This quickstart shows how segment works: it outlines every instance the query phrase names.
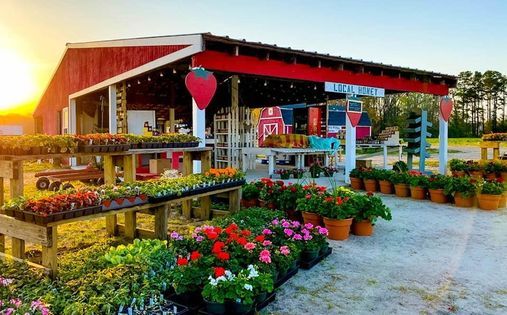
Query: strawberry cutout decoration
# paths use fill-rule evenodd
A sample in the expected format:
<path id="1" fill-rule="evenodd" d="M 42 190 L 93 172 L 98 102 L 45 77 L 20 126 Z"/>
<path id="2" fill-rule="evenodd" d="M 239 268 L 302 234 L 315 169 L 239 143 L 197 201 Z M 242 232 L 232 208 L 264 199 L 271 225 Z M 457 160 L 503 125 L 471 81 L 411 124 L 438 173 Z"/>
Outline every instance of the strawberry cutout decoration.
<path id="1" fill-rule="evenodd" d="M 448 122 L 452 112 L 453 106 L 453 102 L 451 98 L 447 97 L 443 97 L 440 101 L 440 112 L 441 116 L 444 120 L 444 121 Z"/>
<path id="2" fill-rule="evenodd" d="M 197 105 L 200 110 L 204 110 L 208 106 L 212 99 L 216 91 L 217 87 L 217 82 L 215 77 L 212 72 L 207 71 L 202 68 L 193 68 L 187 75 L 185 79 L 185 84 L 188 90 L 195 101 Z"/>

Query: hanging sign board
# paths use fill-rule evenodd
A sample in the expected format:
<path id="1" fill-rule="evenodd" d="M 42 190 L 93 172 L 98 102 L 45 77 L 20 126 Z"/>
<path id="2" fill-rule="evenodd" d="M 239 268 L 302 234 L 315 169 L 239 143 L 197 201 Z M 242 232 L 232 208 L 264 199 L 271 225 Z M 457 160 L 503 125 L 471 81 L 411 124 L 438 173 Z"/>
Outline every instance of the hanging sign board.
<path id="1" fill-rule="evenodd" d="M 350 120 L 352 126 L 355 127 L 358 125 L 362 114 L 362 108 L 363 102 L 359 101 L 357 98 L 349 97 L 347 100 L 346 111 L 347 115 Z"/>
<path id="2" fill-rule="evenodd" d="M 345 94 L 358 95 L 376 97 L 385 97 L 385 89 L 382 88 L 365 86 L 348 84 L 342 83 L 329 82 L 325 82 L 324 88 L 325 92 L 341 93 Z"/>
<path id="3" fill-rule="evenodd" d="M 446 122 L 448 122 L 452 112 L 453 107 L 453 103 L 452 99 L 446 96 L 446 97 L 441 98 L 440 103 L 440 112 L 442 119 Z"/>
<path id="4" fill-rule="evenodd" d="M 197 105 L 200 110 L 204 110 L 208 106 L 212 99 L 216 91 L 217 87 L 217 82 L 215 77 L 212 72 L 207 71 L 202 68 L 194 68 L 185 76 L 185 84 L 188 90 L 195 101 Z"/>

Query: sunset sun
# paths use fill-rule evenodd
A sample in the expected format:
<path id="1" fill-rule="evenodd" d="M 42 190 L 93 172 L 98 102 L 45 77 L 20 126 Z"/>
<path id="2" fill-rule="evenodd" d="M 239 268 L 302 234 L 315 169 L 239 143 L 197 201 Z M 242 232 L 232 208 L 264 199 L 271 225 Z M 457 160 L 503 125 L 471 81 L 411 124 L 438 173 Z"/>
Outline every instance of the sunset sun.
<path id="1" fill-rule="evenodd" d="M 15 52 L 0 48 L 0 69 L 1 73 L 0 78 L 0 113 L 4 112 L 15 112 L 20 105 L 24 105 L 28 102 L 33 100 L 36 90 L 36 86 L 32 71 L 29 62 L 18 55 Z"/>

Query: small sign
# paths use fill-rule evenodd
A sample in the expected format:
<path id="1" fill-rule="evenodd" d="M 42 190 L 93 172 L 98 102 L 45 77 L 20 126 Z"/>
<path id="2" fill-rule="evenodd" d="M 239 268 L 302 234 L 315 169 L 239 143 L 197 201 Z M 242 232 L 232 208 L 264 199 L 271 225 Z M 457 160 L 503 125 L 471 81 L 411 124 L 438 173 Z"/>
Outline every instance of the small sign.
<path id="1" fill-rule="evenodd" d="M 362 106 L 363 102 L 359 101 L 358 98 L 352 97 L 348 97 L 347 100 L 346 112 L 349 119 L 351 123 L 352 127 L 356 127 L 359 123 L 362 113 Z"/>
<path id="2" fill-rule="evenodd" d="M 453 108 L 453 103 L 452 99 L 446 96 L 440 99 L 440 112 L 441 116 L 444 121 L 448 122 L 452 112 Z"/>
<path id="3" fill-rule="evenodd" d="M 362 102 L 360 101 L 352 100 L 348 100 L 347 103 L 347 107 L 346 111 L 349 112 L 355 112 L 362 113 Z"/>
<path id="4" fill-rule="evenodd" d="M 376 97 L 385 97 L 385 89 L 382 88 L 365 86 L 342 83 L 329 82 L 325 82 L 325 92 L 341 93 L 345 94 L 358 95 Z"/>

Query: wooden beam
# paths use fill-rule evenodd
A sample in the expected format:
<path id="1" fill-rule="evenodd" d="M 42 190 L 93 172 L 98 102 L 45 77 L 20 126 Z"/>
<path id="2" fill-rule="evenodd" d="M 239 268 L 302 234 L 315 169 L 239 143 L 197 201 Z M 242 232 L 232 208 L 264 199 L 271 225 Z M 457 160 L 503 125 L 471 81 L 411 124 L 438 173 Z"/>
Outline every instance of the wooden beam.
<path id="1" fill-rule="evenodd" d="M 239 211 L 240 207 L 241 191 L 241 189 L 237 189 L 239 190 L 234 190 L 229 192 L 229 211 L 232 213 Z"/>
<path id="2" fill-rule="evenodd" d="M 1 176 L 0 179 L 0 208 L 4 203 L 4 180 Z M 4 253 L 5 251 L 5 238 L 4 234 L 0 233 L 0 253 Z"/>
<path id="3" fill-rule="evenodd" d="M 25 258 L 25 241 L 21 239 L 14 237 L 12 237 L 12 254 L 13 256 L 18 258 L 23 259 Z"/>
<path id="4" fill-rule="evenodd" d="M 186 219 L 190 219 L 191 218 L 192 210 L 192 199 L 188 199 L 190 200 L 186 200 L 182 201 L 182 214 Z"/>
<path id="5" fill-rule="evenodd" d="M 123 164 L 124 178 L 124 182 L 129 183 L 134 182 L 136 177 L 135 170 L 134 159 L 134 155 L 133 154 L 131 155 L 127 155 L 123 156 Z"/>
<path id="6" fill-rule="evenodd" d="M 211 169 L 211 151 L 201 151 L 200 153 L 201 155 L 201 159 L 200 157 L 201 163 L 201 173 L 203 173 L 203 174 L 207 172 Z"/>
<path id="7" fill-rule="evenodd" d="M 23 161 L 21 160 L 19 161 L 13 161 L 12 168 L 13 166 L 13 176 L 10 180 L 10 195 L 11 199 L 13 199 L 19 196 L 23 196 L 23 187 L 24 189 L 23 180 Z"/>
<path id="8" fill-rule="evenodd" d="M 125 212 L 125 229 L 124 233 L 126 238 L 131 240 L 136 238 L 137 218 L 136 216 L 137 212 L 135 211 L 128 211 L 130 212 Z"/>
<path id="9" fill-rule="evenodd" d="M 9 178 L 9 179 L 14 177 L 13 164 L 13 162 L 12 161 L 0 160 L 0 177 L 3 178 Z"/>
<path id="10" fill-rule="evenodd" d="M 193 173 L 193 164 L 192 153 L 190 152 L 183 152 L 183 169 L 182 171 L 184 177 Z"/>
<path id="11" fill-rule="evenodd" d="M 115 167 L 113 161 L 113 157 L 110 155 L 103 156 L 104 164 L 104 183 L 110 185 L 115 184 L 116 180 L 116 176 Z M 118 235 L 117 222 L 117 215 L 110 215 L 106 217 L 106 228 L 107 234 L 113 236 Z"/>
<path id="12" fill-rule="evenodd" d="M 51 276 L 56 278 L 58 272 L 57 253 L 57 248 L 58 250 L 57 243 L 58 245 L 57 238 L 57 226 L 48 228 L 48 233 L 51 239 L 51 246 L 42 246 L 42 265 L 47 268 L 51 270 Z"/>
<path id="13" fill-rule="evenodd" d="M 4 215 L 0 215 L 0 233 L 5 235 L 15 237 L 26 240 L 33 243 L 51 246 L 51 241 L 46 227 L 37 225 L 19 220 L 9 216 Z"/>
<path id="14" fill-rule="evenodd" d="M 210 196 L 204 196 L 199 199 L 200 201 L 200 218 L 204 220 L 209 220 L 210 218 L 211 204 L 211 200 Z"/>

